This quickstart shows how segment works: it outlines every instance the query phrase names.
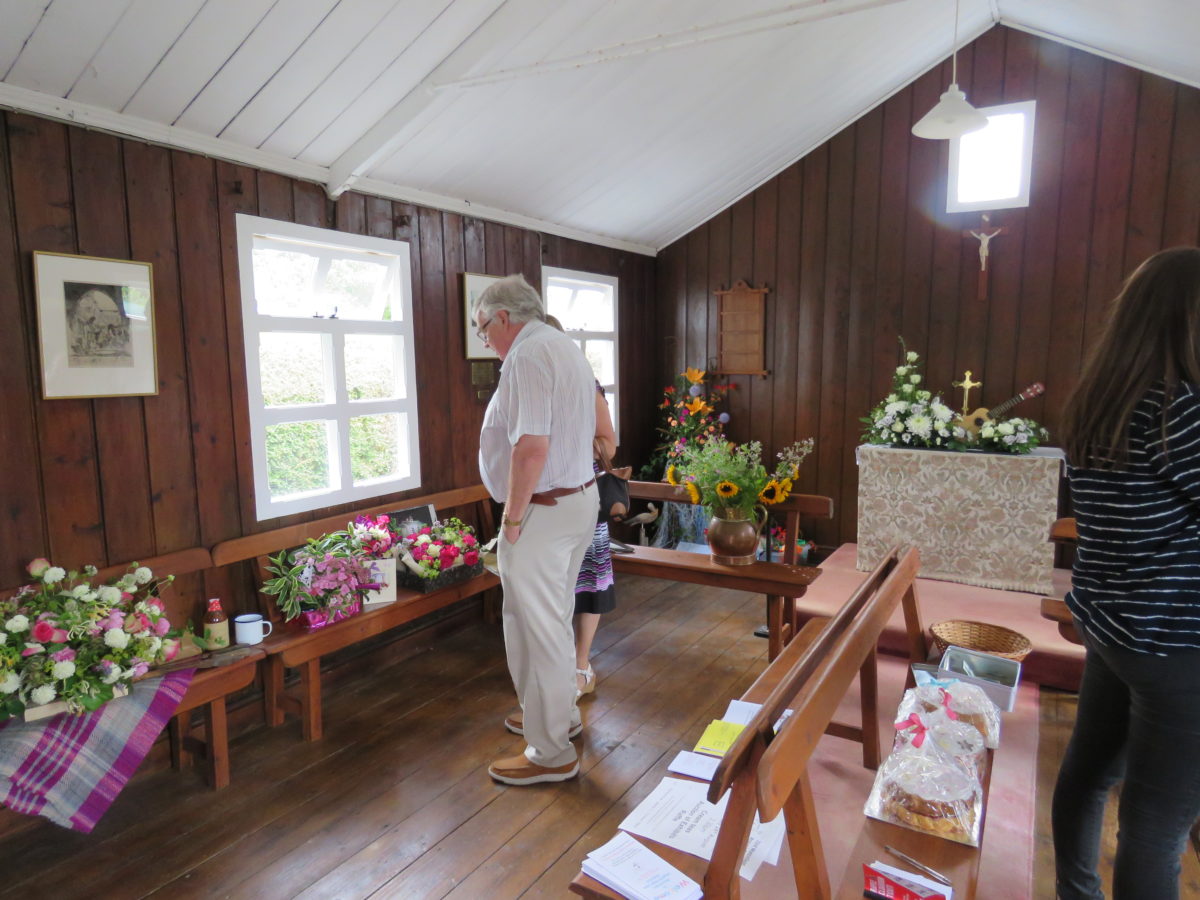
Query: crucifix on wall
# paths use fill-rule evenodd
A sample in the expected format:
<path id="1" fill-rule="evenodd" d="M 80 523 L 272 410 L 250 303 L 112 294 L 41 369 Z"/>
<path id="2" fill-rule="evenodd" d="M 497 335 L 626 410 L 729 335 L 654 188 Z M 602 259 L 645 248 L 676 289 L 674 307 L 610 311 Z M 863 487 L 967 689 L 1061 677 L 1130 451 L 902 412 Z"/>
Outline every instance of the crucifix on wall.
<path id="1" fill-rule="evenodd" d="M 986 301 L 988 294 L 988 262 L 990 254 L 990 242 L 995 238 L 1007 232 L 1007 227 L 991 227 L 989 214 L 983 213 L 981 219 L 981 224 L 978 231 L 970 229 L 963 231 L 964 236 L 971 237 L 979 241 L 979 249 L 980 271 L 978 283 L 978 299 Z"/>

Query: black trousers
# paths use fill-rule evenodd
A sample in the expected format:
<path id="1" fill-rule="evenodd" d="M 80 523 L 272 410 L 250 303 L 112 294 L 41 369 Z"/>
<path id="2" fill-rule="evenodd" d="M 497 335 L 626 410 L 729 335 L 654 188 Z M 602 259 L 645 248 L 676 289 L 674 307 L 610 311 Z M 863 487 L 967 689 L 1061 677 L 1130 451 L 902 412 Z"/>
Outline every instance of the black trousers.
<path id="1" fill-rule="evenodd" d="M 1100 645 L 1077 625 L 1087 649 L 1076 723 L 1059 774 L 1053 798 L 1053 826 L 1058 896 L 1066 900 L 1103 898 L 1097 867 L 1105 803 L 1110 787 L 1123 781 L 1119 797 L 1119 830 L 1113 882 L 1115 900 L 1177 898 L 1181 856 L 1192 824 L 1200 813 L 1200 651 L 1188 650 L 1162 657 Z"/>

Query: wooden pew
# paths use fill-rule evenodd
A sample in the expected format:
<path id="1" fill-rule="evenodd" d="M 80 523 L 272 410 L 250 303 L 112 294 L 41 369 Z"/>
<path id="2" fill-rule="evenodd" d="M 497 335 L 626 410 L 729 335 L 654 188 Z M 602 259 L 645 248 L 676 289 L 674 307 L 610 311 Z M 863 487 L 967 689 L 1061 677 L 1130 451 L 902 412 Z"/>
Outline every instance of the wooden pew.
<path id="1" fill-rule="evenodd" d="M 720 565 L 704 555 L 660 548 L 634 546 L 632 553 L 613 553 L 613 571 L 766 594 L 767 599 L 768 655 L 773 661 L 797 632 L 798 618 L 796 602 L 820 573 L 816 567 L 796 565 L 795 544 L 801 517 L 832 517 L 833 511 L 832 500 L 827 497 L 808 495 L 794 495 L 770 509 L 785 516 L 785 551 L 781 562 L 758 561 L 746 566 Z M 665 483 L 629 481 L 630 499 L 663 502 L 687 502 L 676 487 Z"/>
<path id="2" fill-rule="evenodd" d="M 469 580 L 424 593 L 398 588 L 396 601 L 312 632 L 305 632 L 297 622 L 282 624 L 276 607 L 269 602 L 263 607 L 277 622 L 274 632 L 264 642 L 264 701 L 266 722 L 273 726 L 282 725 L 288 712 L 300 718 L 304 740 L 315 741 L 322 737 L 321 658 L 327 655 L 495 587 L 500 583 L 497 577 L 485 571 Z M 420 497 L 416 497 L 223 542 L 212 549 L 215 564 L 220 565 L 260 557 L 305 543 L 307 539 L 344 528 L 358 514 L 375 515 L 395 510 L 399 504 L 410 507 L 431 504 L 439 511 L 476 504 L 481 537 L 494 531 L 494 514 L 489 495 L 482 484 Z M 299 670 L 299 692 L 294 694 L 285 688 L 285 669 Z"/>
<path id="3" fill-rule="evenodd" d="M 805 765 L 845 693 L 868 656 L 873 658 L 878 637 L 897 604 L 902 603 L 913 634 L 921 634 L 914 583 L 919 563 L 916 549 L 899 558 L 893 548 L 832 619 L 811 619 L 741 698 L 763 705 L 723 758 L 709 787 L 708 799 L 715 804 L 729 791 L 730 797 L 710 862 L 640 837 L 653 851 L 703 885 L 705 898 L 780 897 L 828 898 L 831 891 Z M 786 817 L 789 852 L 782 855 L 779 867 L 763 866 L 753 882 L 744 882 L 738 874 L 756 811 L 765 822 L 782 811 Z M 619 895 L 581 872 L 569 888 L 583 897 L 612 899 Z M 790 707 L 795 712 L 775 736 L 772 724 Z M 924 660 L 923 645 L 913 651 Z M 877 720 L 869 727 L 877 737 Z"/>

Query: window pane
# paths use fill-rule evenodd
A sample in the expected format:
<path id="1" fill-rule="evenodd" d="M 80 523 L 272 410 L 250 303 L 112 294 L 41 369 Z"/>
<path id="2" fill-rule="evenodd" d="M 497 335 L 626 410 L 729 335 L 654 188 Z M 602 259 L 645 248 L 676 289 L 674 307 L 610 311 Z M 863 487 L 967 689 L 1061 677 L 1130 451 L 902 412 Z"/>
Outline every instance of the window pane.
<path id="1" fill-rule="evenodd" d="M 272 407 L 332 402 L 332 387 L 327 376 L 325 338 L 318 334 L 279 332 L 264 332 L 259 334 L 259 364 L 264 406 Z"/>
<path id="2" fill-rule="evenodd" d="M 971 203 L 1015 198 L 1020 194 L 1024 140 L 1025 115 L 1020 112 L 988 116 L 988 126 L 978 131 L 960 137 L 958 192 L 959 203 Z"/>
<path id="3" fill-rule="evenodd" d="M 552 280 L 547 286 L 547 311 L 559 319 L 566 330 L 614 331 L 614 314 L 611 289 L 604 285 L 587 285 L 579 283 L 556 285 Z"/>
<path id="4" fill-rule="evenodd" d="M 331 260 L 325 279 L 323 288 L 326 299 L 331 306 L 336 308 L 337 316 L 342 319 L 391 320 L 389 270 L 389 264 L 368 259 L 344 258 Z"/>
<path id="5" fill-rule="evenodd" d="M 289 246 L 269 239 L 256 238 L 253 253 L 254 289 L 257 311 L 264 315 L 299 317 L 310 317 L 317 313 L 324 315 L 326 311 L 313 295 L 313 281 L 318 265 L 318 256 L 299 249 L 280 249 Z"/>
<path id="6" fill-rule="evenodd" d="M 269 489 L 273 501 L 308 492 L 327 490 L 333 488 L 335 435 L 334 422 L 318 420 L 277 424 L 266 427 L 266 448 Z"/>
<path id="7" fill-rule="evenodd" d="M 375 415 L 352 417 L 349 426 L 352 481 L 356 486 L 371 481 L 406 477 L 409 473 L 407 415 L 403 413 L 388 413 Z"/>
<path id="8" fill-rule="evenodd" d="M 403 339 L 397 336 L 365 334 L 347 334 L 345 338 L 344 353 L 347 392 L 350 400 L 373 400 L 405 397 L 403 354 Z"/>
<path id="9" fill-rule="evenodd" d="M 323 335 L 282 332 L 262 332 L 259 337 L 259 365 L 262 384 L 263 403 L 267 408 L 307 404 L 332 402 L 331 386 L 327 380 Z"/>
<path id="10" fill-rule="evenodd" d="M 615 383 L 614 343 L 610 340 L 587 340 L 584 350 L 586 356 L 598 380 L 602 385 Z"/>

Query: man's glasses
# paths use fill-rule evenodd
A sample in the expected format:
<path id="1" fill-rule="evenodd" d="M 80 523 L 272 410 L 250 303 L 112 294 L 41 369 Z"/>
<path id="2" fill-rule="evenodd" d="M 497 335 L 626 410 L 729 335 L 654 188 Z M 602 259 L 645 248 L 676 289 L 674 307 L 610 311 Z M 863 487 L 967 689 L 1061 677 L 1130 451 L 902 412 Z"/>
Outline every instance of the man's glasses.
<path id="1" fill-rule="evenodd" d="M 488 342 L 487 330 L 492 321 L 493 321 L 495 317 L 494 315 L 488 318 L 484 323 L 476 328 L 476 334 L 483 343 L 487 344 Z"/>

